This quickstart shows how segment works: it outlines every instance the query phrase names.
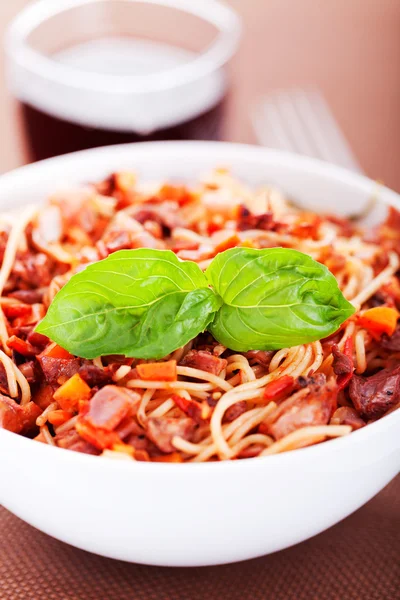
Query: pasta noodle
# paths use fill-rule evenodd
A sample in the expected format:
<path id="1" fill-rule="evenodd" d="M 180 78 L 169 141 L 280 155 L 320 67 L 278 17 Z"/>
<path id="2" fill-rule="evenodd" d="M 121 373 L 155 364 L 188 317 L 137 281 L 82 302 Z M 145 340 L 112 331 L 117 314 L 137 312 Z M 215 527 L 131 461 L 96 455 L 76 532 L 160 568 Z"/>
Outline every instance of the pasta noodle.
<path id="1" fill-rule="evenodd" d="M 132 175 L 130 190 L 120 186 L 118 174 L 78 191 L 53 195 L 44 209 L 29 207 L 18 216 L 6 214 L 0 218 L 0 415 L 5 414 L 2 425 L 45 444 L 112 458 L 170 462 L 198 462 L 263 457 L 316 444 L 348 434 L 400 406 L 400 328 L 396 323 L 400 302 L 399 262 L 400 240 L 400 214 L 392 208 L 389 220 L 366 234 L 344 218 L 307 213 L 290 204 L 279 190 L 267 187 L 254 191 L 234 179 L 225 169 L 219 169 L 192 188 L 179 185 L 140 185 Z M 344 295 L 358 310 L 330 337 L 313 342 L 275 350 L 230 351 L 205 332 L 161 360 L 172 367 L 168 377 L 157 376 L 157 361 L 146 361 L 120 356 L 101 356 L 88 361 L 73 356 L 34 330 L 58 292 L 77 271 L 119 249 L 146 247 L 173 250 L 181 260 L 192 260 L 205 270 L 219 251 L 238 245 L 253 248 L 292 247 L 323 263 L 334 274 Z M 155 375 L 145 378 L 141 364 L 151 362 Z"/>

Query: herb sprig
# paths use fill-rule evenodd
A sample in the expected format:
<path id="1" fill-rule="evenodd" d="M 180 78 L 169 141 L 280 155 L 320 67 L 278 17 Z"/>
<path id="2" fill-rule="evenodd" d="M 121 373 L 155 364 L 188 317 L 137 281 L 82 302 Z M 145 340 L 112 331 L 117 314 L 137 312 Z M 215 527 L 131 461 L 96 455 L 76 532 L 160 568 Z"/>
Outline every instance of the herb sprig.
<path id="1" fill-rule="evenodd" d="M 126 250 L 119 251 L 75 274 L 57 294 L 36 331 L 44 334 L 74 355 L 89 359 L 104 355 L 115 354 L 147 359 L 163 358 L 207 329 L 222 344 L 235 351 L 260 350 L 272 350 L 311 342 L 327 336 L 336 331 L 343 322 L 354 313 L 355 309 L 344 297 L 335 278 L 326 267 L 304 254 L 292 249 L 278 248 L 266 249 L 234 248 L 216 255 L 204 274 L 195 262 L 179 260 L 172 251 L 148 249 Z"/>

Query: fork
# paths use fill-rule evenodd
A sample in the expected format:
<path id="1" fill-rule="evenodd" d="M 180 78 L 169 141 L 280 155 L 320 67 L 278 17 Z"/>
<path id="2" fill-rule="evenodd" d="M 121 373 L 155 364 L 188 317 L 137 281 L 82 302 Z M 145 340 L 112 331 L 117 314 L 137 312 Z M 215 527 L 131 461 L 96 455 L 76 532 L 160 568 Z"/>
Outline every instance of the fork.
<path id="1" fill-rule="evenodd" d="M 260 144 L 271 148 L 288 150 L 298 154 L 321 159 L 360 173 L 362 170 L 346 139 L 321 92 L 316 88 L 302 89 L 294 88 L 286 90 L 280 90 L 263 97 L 255 107 L 252 116 L 254 130 Z"/>
<path id="2" fill-rule="evenodd" d="M 363 171 L 323 95 L 317 88 L 302 89 L 298 88 L 293 88 L 274 92 L 261 98 L 254 107 L 251 117 L 254 130 L 259 143 L 264 146 L 288 151 L 322 160 L 362 174 Z M 376 203 L 379 187 L 378 181 L 375 191 L 371 190 L 371 195 L 361 210 L 356 213 L 352 212 L 346 215 L 351 220 L 368 225 L 382 218 L 381 207 Z"/>

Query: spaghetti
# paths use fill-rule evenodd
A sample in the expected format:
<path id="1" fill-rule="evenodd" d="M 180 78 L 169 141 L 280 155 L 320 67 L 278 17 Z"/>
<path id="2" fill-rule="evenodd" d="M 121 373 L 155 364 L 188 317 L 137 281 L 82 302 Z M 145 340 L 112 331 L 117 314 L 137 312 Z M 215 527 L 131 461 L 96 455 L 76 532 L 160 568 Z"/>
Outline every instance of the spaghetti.
<path id="1" fill-rule="evenodd" d="M 254 192 L 220 169 L 192 188 L 177 185 L 141 186 L 134 177 L 116 173 L 106 180 L 66 194 L 54 194 L 42 209 L 28 208 L 18 217 L 7 214 L 0 218 L 0 426 L 43 443 L 80 452 L 132 460 L 172 462 L 200 462 L 265 456 L 300 448 L 345 435 L 396 409 L 400 402 L 400 328 L 397 321 L 400 304 L 399 260 L 400 244 L 400 214 L 392 208 L 388 221 L 366 234 L 344 219 L 303 212 L 290 204 L 279 191 L 268 187 Z M 183 259 L 194 260 L 205 270 L 217 253 L 234 246 L 265 248 L 280 246 L 295 248 L 326 265 L 336 278 L 346 298 L 353 303 L 358 311 L 333 336 L 313 343 L 274 351 L 233 352 L 217 343 L 209 334 L 202 334 L 158 363 L 120 356 L 103 356 L 90 361 L 77 358 L 34 331 L 55 295 L 75 272 L 117 250 L 142 247 L 170 249 Z"/>

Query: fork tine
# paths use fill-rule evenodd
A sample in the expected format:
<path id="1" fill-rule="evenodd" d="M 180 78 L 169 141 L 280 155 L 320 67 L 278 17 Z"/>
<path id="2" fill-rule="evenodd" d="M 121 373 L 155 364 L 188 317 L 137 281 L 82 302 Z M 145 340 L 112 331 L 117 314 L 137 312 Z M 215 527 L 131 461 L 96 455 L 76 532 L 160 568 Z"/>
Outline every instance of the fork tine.
<path id="1" fill-rule="evenodd" d="M 296 152 L 296 149 L 291 138 L 289 136 L 286 127 L 282 125 L 282 121 L 276 106 L 272 100 L 263 99 L 256 107 L 252 116 L 253 126 L 257 137 L 260 143 L 265 146 L 280 149 Z"/>
<path id="2" fill-rule="evenodd" d="M 265 146 L 293 151 L 305 155 L 322 159 L 329 162 L 343 166 L 355 171 L 362 172 L 361 168 L 353 154 L 347 141 L 321 93 L 315 89 L 291 89 L 291 90 L 275 92 L 261 100 L 252 115 L 253 126 L 259 142 Z"/>
<path id="3" fill-rule="evenodd" d="M 293 101 L 296 105 L 297 111 L 305 123 L 309 134 L 318 150 L 317 155 L 327 161 L 344 166 L 353 170 L 361 172 L 361 168 L 354 156 L 347 141 L 333 115 L 324 98 L 320 92 L 316 90 L 309 90 L 306 92 L 302 90 L 297 90 L 293 95 Z"/>
<path id="4" fill-rule="evenodd" d="M 312 137 L 308 135 L 307 128 L 296 110 L 295 103 L 291 97 L 290 93 L 282 91 L 277 93 L 275 97 L 275 102 L 276 110 L 280 115 L 282 124 L 281 127 L 286 128 L 292 139 L 293 145 L 298 153 L 309 156 L 314 156 L 318 154 L 318 147 L 314 147 Z"/>

